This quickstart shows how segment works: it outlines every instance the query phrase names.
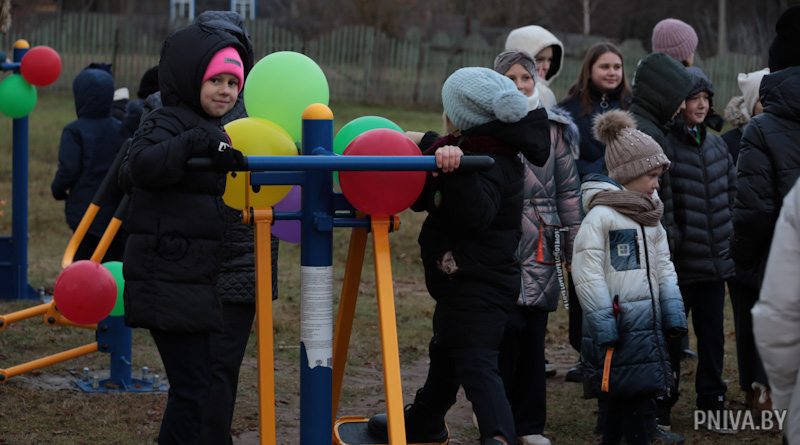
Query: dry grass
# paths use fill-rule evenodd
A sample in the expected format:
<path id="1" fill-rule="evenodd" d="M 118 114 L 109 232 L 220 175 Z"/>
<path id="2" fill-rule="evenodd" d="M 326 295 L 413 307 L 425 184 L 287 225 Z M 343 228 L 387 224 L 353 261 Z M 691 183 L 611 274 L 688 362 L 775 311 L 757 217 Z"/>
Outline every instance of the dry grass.
<path id="1" fill-rule="evenodd" d="M 146 444 L 154 443 L 165 401 L 165 394 L 85 394 L 77 391 L 71 382 L 85 366 L 97 373 L 108 372 L 108 355 L 94 354 L 13 378 L 0 386 L 0 445 Z M 70 97 L 43 95 L 31 119 L 31 152 L 30 281 L 35 286 L 51 286 L 58 273 L 60 257 L 69 235 L 63 217 L 63 207 L 49 196 L 49 183 L 54 173 L 59 134 L 63 125 L 74 117 Z M 425 292 L 416 238 L 423 215 L 403 213 L 401 231 L 391 234 L 393 269 L 405 397 L 407 402 L 425 379 L 427 347 L 433 304 Z M 299 369 L 299 246 L 282 243 L 280 257 L 280 297 L 274 308 L 276 339 L 276 392 L 280 444 L 299 444 Z M 346 415 L 369 415 L 383 410 L 382 380 L 371 251 L 369 247 L 366 258 L 340 413 Z M 562 309 L 550 315 L 547 357 L 562 371 L 558 377 L 548 380 L 548 415 L 547 434 L 555 444 L 589 444 L 599 442 L 593 433 L 595 402 L 582 398 L 580 385 L 563 382 L 563 373 L 578 357 L 567 345 L 567 318 Z M 44 327 L 38 319 L 19 323 L 0 333 L 0 368 L 93 341 L 93 334 L 86 330 Z M 779 444 L 778 434 L 749 432 L 730 437 L 692 431 L 693 371 L 687 370 L 682 377 L 683 394 L 673 414 L 674 429 L 687 435 L 688 443 L 721 445 L 730 443 Z M 243 365 L 238 405 L 234 423 L 234 433 L 250 433 L 258 428 L 255 348 L 252 337 Z M 407 129 L 439 128 L 439 113 L 334 105 L 338 126 L 360 115 L 381 115 L 394 120 Z M 476 443 L 477 432 L 471 426 L 469 405 L 462 396 L 448 417 L 454 444 Z M 159 359 L 148 333 L 134 330 L 133 376 L 144 365 L 163 375 Z M 726 358 L 724 374 L 732 401 L 744 399 L 738 388 L 732 320 L 729 306 L 726 313 Z M 339 229 L 334 238 L 334 261 L 337 286 L 343 274 L 349 233 Z M 9 119 L 0 119 L 0 160 L 10 159 Z M 0 161 L 0 199 L 9 199 L 10 162 Z M 0 302 L 0 313 L 7 313 L 32 305 L 28 302 Z M 0 231 L 7 231 L 11 221 L 8 213 L 0 219 Z M 242 445 L 256 442 L 240 439 Z"/>

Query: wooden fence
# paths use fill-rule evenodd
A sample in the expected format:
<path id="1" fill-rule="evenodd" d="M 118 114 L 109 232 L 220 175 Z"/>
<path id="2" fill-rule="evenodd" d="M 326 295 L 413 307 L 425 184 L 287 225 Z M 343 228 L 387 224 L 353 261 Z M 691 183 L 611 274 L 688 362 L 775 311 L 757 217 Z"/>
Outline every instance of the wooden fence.
<path id="1" fill-rule="evenodd" d="M 475 33 L 456 44 L 441 31 L 428 41 L 411 41 L 392 38 L 373 28 L 361 26 L 340 28 L 312 39 L 305 40 L 288 30 L 275 26 L 266 20 L 253 20 L 245 24 L 252 37 L 257 59 L 274 51 L 287 50 L 303 52 L 319 64 L 327 76 L 333 101 L 390 105 L 438 107 L 440 103 L 440 88 L 446 77 L 461 66 L 491 66 L 495 55 L 503 49 L 496 44 L 490 44 Z M 64 14 L 41 16 L 0 36 L 0 49 L 10 52 L 14 41 L 23 37 L 33 45 L 48 45 L 60 52 L 63 65 L 62 75 L 50 89 L 69 93 L 73 77 L 92 61 L 112 63 L 117 87 L 126 86 L 135 94 L 141 74 L 149 67 L 157 64 L 161 45 L 172 27 L 166 18 L 99 14 Z M 737 73 L 758 69 L 763 57 L 731 54 L 702 61 L 700 65 L 714 82 L 716 107 L 720 111 L 731 96 L 740 94 L 735 80 Z M 561 73 L 550 85 L 560 99 L 577 76 L 582 60 L 576 57 L 566 57 Z M 629 81 L 638 60 L 646 54 L 639 44 L 622 44 Z"/>

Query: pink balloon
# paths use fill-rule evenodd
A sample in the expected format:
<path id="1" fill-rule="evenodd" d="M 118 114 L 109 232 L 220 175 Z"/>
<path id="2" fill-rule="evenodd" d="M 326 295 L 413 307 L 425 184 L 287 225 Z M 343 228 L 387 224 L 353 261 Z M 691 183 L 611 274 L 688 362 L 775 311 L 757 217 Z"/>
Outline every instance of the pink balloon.
<path id="1" fill-rule="evenodd" d="M 300 243 L 301 237 L 301 224 L 300 220 L 277 220 L 272 227 L 272 234 L 283 241 L 295 244 Z M 272 208 L 276 212 L 296 212 L 301 210 L 301 190 L 300 186 L 293 186 L 289 193 Z"/>
<path id="2" fill-rule="evenodd" d="M 115 280 L 111 272 L 100 264 L 87 260 L 81 260 L 70 265 L 61 272 L 57 278 L 54 288 L 54 298 L 58 311 L 72 322 L 80 324 L 92 324 L 100 321 L 107 317 L 114 307 L 117 297 L 117 288 Z"/>

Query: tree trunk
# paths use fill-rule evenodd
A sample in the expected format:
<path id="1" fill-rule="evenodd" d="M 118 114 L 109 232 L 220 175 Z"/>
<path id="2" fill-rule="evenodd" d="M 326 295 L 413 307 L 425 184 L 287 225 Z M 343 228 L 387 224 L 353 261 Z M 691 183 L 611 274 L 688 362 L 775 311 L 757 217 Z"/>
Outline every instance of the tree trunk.
<path id="1" fill-rule="evenodd" d="M 718 40 L 717 55 L 722 55 L 728 53 L 727 42 L 727 15 L 726 0 L 718 0 Z"/>
<path id="2" fill-rule="evenodd" d="M 591 14 L 590 7 L 591 0 L 582 0 L 583 12 L 583 34 L 588 36 L 591 32 L 590 25 L 590 18 Z"/>

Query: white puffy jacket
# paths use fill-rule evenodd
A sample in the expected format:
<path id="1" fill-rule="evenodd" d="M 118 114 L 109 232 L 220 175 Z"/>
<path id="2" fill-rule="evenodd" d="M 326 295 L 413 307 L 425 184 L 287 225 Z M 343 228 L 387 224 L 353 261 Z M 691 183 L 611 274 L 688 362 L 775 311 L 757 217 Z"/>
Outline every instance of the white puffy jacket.
<path id="1" fill-rule="evenodd" d="M 582 186 L 583 205 L 587 213 L 575 239 L 573 259 L 573 278 L 584 315 L 581 355 L 586 368 L 584 388 L 587 396 L 593 397 L 599 394 L 604 361 L 608 347 L 614 347 L 610 377 L 610 395 L 617 397 L 626 397 L 648 394 L 668 394 L 674 384 L 665 344 L 664 333 L 677 334 L 686 332 L 687 324 L 674 266 L 670 260 L 666 233 L 662 225 L 643 226 L 608 206 L 597 206 L 588 211 L 587 202 L 601 190 L 620 190 L 621 186 L 603 175 L 588 175 Z M 618 301 L 619 313 L 614 315 L 613 302 Z"/>

